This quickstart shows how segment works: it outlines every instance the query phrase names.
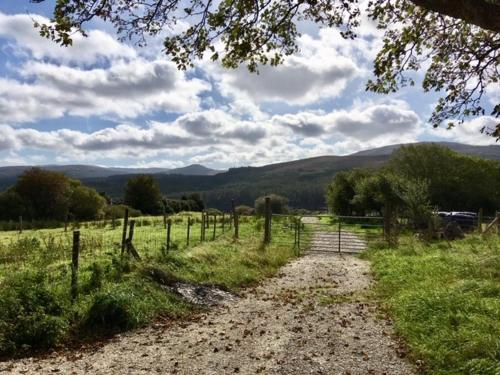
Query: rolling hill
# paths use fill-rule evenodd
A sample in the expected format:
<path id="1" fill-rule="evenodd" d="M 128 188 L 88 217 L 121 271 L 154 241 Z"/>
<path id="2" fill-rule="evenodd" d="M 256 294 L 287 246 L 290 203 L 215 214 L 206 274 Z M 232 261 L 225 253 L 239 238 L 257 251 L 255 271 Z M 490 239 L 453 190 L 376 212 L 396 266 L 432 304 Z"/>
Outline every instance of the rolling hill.
<path id="1" fill-rule="evenodd" d="M 193 165 L 177 169 L 157 169 L 106 168 L 90 166 L 49 166 L 49 169 L 61 171 L 115 198 L 121 197 L 127 180 L 136 175 L 146 173 L 154 174 L 163 193 L 171 197 L 180 197 L 183 193 L 200 192 L 208 206 L 228 210 L 232 199 L 237 198 L 237 204 L 253 205 L 254 200 L 259 196 L 270 193 L 281 194 L 289 198 L 291 206 L 313 209 L 321 209 L 325 207 L 324 190 L 326 185 L 337 172 L 362 167 L 378 167 L 386 163 L 393 151 L 402 145 L 392 145 L 343 156 L 323 156 L 274 164 L 258 167 L 244 167 L 232 168 L 225 172 L 213 170 L 200 165 Z M 472 146 L 455 143 L 443 143 L 441 144 L 459 152 L 500 161 L 500 146 Z M 28 167 L 2 167 L 0 171 L 0 191 L 11 185 L 19 174 Z"/>

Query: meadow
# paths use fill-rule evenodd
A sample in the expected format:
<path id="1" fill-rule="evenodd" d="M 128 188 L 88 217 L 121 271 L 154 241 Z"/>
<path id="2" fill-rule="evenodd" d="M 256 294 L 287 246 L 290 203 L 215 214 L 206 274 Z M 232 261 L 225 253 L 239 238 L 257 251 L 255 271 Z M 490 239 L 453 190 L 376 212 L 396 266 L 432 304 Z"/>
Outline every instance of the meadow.
<path id="1" fill-rule="evenodd" d="M 65 233 L 63 228 L 18 232 L 0 232 L 0 356 L 21 355 L 95 338 L 110 333 L 136 328 L 161 318 L 173 319 L 188 316 L 204 307 L 193 305 L 166 289 L 165 284 L 181 281 L 204 285 L 212 285 L 238 293 L 239 289 L 275 274 L 278 268 L 298 254 L 293 246 L 295 232 L 283 230 L 289 226 L 276 226 L 278 240 L 264 247 L 262 243 L 262 218 L 240 217 L 239 238 L 234 239 L 228 223 L 216 223 L 214 235 L 212 222 L 206 232 L 206 241 L 200 242 L 201 230 L 200 214 L 185 213 L 172 216 L 171 246 L 168 252 L 165 247 L 166 232 L 162 217 L 137 217 L 133 243 L 143 260 L 137 261 L 126 253 L 122 257 L 120 243 L 123 229 L 118 224 L 89 222 L 80 224 L 81 238 L 81 250 L 78 277 L 78 296 L 72 301 L 70 290 L 71 278 L 71 227 Z M 189 217 L 194 223 L 190 229 L 192 236 L 187 246 L 187 222 Z"/>
<path id="2" fill-rule="evenodd" d="M 377 280 L 377 292 L 389 315 L 393 318 L 397 332 L 409 347 L 411 355 L 420 365 L 421 370 L 426 373 L 443 375 L 468 374 L 496 375 L 500 373 L 500 237 L 471 234 L 464 239 L 451 242 L 441 241 L 426 243 L 409 236 L 402 237 L 398 246 L 394 248 L 372 245 L 372 249 L 363 256 L 371 261 L 374 274 Z"/>

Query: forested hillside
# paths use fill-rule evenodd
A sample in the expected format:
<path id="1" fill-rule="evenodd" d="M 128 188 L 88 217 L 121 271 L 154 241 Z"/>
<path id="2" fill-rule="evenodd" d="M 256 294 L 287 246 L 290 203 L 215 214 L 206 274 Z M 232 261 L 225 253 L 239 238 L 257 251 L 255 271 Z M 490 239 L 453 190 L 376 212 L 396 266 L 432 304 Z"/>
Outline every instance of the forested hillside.
<path id="1" fill-rule="evenodd" d="M 174 197 L 191 192 L 200 192 L 207 206 L 222 209 L 230 209 L 231 199 L 235 198 L 238 204 L 247 204 L 253 206 L 255 199 L 260 196 L 271 193 L 279 194 L 287 197 L 291 207 L 314 209 L 322 209 L 326 207 L 325 200 L 325 186 L 337 172 L 360 167 L 377 167 L 382 165 L 388 160 L 388 156 L 327 156 L 257 167 L 234 168 L 226 172 L 211 176 L 161 175 L 155 175 L 162 192 L 170 197 Z M 118 197 L 122 195 L 124 186 L 131 175 L 112 176 L 104 179 L 83 179 L 84 183 L 106 193 L 111 196 Z"/>

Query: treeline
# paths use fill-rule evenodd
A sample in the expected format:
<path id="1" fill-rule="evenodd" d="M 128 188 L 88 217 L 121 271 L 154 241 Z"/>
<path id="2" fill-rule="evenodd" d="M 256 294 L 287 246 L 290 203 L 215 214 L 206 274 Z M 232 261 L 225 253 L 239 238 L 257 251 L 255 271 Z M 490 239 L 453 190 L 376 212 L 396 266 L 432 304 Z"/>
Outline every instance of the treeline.
<path id="1" fill-rule="evenodd" d="M 80 181 L 69 178 L 63 174 L 49 171 L 38 168 L 33 168 L 24 172 L 17 180 L 16 184 L 6 191 L 0 194 L 0 220 L 16 220 L 21 216 L 27 219 L 36 220 L 56 220 L 63 221 L 69 218 L 76 220 L 90 220 L 104 214 L 106 205 L 106 199 L 93 189 L 85 186 Z"/>
<path id="2" fill-rule="evenodd" d="M 200 195 L 195 193 L 183 196 L 179 199 L 170 199 L 162 195 L 156 181 L 152 176 L 144 175 L 138 176 L 129 180 L 125 188 L 123 199 L 112 201 L 105 193 L 99 193 L 93 188 L 83 185 L 80 181 L 72 179 L 61 173 L 35 168 L 23 172 L 12 187 L 0 194 L 0 221 L 18 220 L 20 216 L 26 220 L 48 222 L 79 221 L 122 217 L 127 208 L 131 216 L 138 216 L 142 214 L 158 215 L 163 214 L 172 214 L 184 211 L 200 211 L 204 209 L 204 204 Z"/>
<path id="3" fill-rule="evenodd" d="M 403 146 L 393 154 L 388 164 L 380 169 L 357 169 L 336 174 L 332 182 L 327 188 L 327 200 L 330 211 L 340 215 L 391 214 L 399 214 L 411 218 L 416 226 L 425 225 L 426 215 L 432 209 L 447 211 L 477 211 L 482 208 L 485 213 L 492 214 L 500 208 L 500 162 L 463 155 L 442 146 L 431 144 Z"/>

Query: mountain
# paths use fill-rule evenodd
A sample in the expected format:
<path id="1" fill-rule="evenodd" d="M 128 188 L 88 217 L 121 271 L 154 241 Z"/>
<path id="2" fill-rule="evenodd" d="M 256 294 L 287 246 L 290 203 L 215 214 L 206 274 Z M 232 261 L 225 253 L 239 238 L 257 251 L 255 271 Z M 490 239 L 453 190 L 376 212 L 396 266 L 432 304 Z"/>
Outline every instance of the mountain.
<path id="1" fill-rule="evenodd" d="M 211 169 L 198 164 L 194 164 L 188 166 L 174 169 L 160 168 L 132 168 L 110 167 L 104 167 L 88 165 L 45 165 L 39 166 L 40 168 L 63 173 L 70 177 L 78 179 L 93 178 L 104 178 L 117 175 L 146 174 L 159 174 L 202 175 L 214 175 L 223 171 Z M 8 166 L 6 167 L 0 167 L 0 179 L 15 179 L 26 170 L 34 166 Z"/>
<path id="2" fill-rule="evenodd" d="M 176 169 L 151 169 L 107 168 L 88 166 L 48 166 L 54 170 L 59 170 L 73 177 L 81 179 L 83 183 L 116 198 L 121 197 L 126 183 L 133 176 L 144 173 L 153 173 L 163 193 L 170 197 L 179 197 L 186 193 L 199 192 L 208 206 L 226 210 L 230 208 L 232 199 L 236 199 L 236 204 L 252 205 L 257 197 L 271 193 L 276 193 L 288 197 L 292 207 L 300 207 L 312 209 L 321 209 L 325 208 L 324 191 L 326 185 L 337 172 L 362 167 L 379 167 L 386 163 L 392 153 L 403 145 L 393 145 L 342 156 L 324 156 L 273 164 L 259 167 L 246 167 L 232 168 L 224 172 L 211 169 L 196 164 Z M 455 143 L 439 143 L 459 152 L 496 160 L 500 160 L 500 145 L 488 146 L 472 146 Z M 15 183 L 16 176 L 26 167 L 2 167 L 0 171 L 0 191 Z"/>
<path id="3" fill-rule="evenodd" d="M 494 160 L 500 160 L 500 145 L 477 146 L 473 145 L 469 145 L 451 142 L 431 142 L 448 148 L 454 151 L 469 155 L 481 157 Z M 358 152 L 350 155 L 353 156 L 380 156 L 384 155 L 388 156 L 401 147 L 409 144 L 396 144 Z M 419 142 L 411 144 L 415 145 L 427 143 L 430 142 Z"/>

